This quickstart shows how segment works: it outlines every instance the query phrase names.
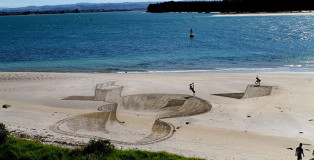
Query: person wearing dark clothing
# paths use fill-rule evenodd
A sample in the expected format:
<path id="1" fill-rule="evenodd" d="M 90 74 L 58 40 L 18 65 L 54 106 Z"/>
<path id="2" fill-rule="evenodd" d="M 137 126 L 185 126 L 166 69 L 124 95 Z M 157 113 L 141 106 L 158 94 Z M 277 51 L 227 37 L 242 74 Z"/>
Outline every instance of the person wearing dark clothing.
<path id="1" fill-rule="evenodd" d="M 304 158 L 304 155 L 302 147 L 302 143 L 300 143 L 299 147 L 296 148 L 295 156 L 297 156 L 297 160 L 302 160 L 302 154 Z"/>
<path id="2" fill-rule="evenodd" d="M 195 96 L 194 83 L 194 82 L 190 84 L 190 89 L 193 93 L 194 97 Z"/>
<path id="3" fill-rule="evenodd" d="M 261 79 L 259 79 L 258 75 L 256 78 L 255 84 L 258 86 L 260 86 Z"/>

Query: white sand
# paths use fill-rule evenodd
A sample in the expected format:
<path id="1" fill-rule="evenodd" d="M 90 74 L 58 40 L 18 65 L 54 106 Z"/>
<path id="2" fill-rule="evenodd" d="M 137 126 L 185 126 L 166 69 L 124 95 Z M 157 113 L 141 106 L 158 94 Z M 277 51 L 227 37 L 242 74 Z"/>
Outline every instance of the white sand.
<path id="1" fill-rule="evenodd" d="M 44 141 L 64 141 L 70 143 L 86 143 L 88 139 L 59 134 L 48 130 L 50 126 L 61 120 L 75 115 L 96 112 L 103 102 L 95 101 L 64 101 L 60 99 L 74 95 L 93 96 L 96 84 L 115 80 L 117 85 L 123 85 L 122 96 L 135 94 L 156 93 L 179 94 L 192 94 L 188 87 L 191 82 L 195 83 L 196 96 L 206 100 L 213 106 L 210 112 L 194 116 L 163 119 L 178 128 L 172 137 L 163 141 L 147 145 L 115 145 L 119 148 L 135 148 L 156 151 L 165 151 L 182 155 L 216 160 L 237 159 L 245 160 L 274 159 L 291 160 L 296 158 L 293 151 L 286 148 L 296 148 L 300 142 L 312 145 L 304 145 L 305 152 L 305 159 L 311 158 L 314 147 L 314 121 L 308 121 L 314 118 L 314 73 L 258 73 L 263 85 L 276 86 L 277 90 L 271 96 L 243 99 L 235 99 L 210 95 L 220 93 L 238 93 L 243 92 L 248 84 L 254 84 L 256 73 L 212 74 L 128 74 L 58 73 L 41 73 L 37 72 L 31 73 L 13 73 L 1 72 L 0 77 L 0 105 L 9 104 L 13 107 L 6 109 L 0 107 L 0 122 L 5 123 L 10 131 L 21 132 L 31 135 L 39 135 L 46 137 Z M 147 134 L 151 121 L 144 123 L 152 115 L 148 111 L 130 111 L 118 109 L 117 118 L 131 123 L 139 133 L 142 125 L 143 133 Z M 140 134 L 129 136 L 125 134 L 124 141 L 137 139 L 144 135 Z M 111 138 L 115 139 L 124 134 L 122 133 L 117 135 L 111 134 Z M 111 129 L 118 133 L 119 126 Z M 185 122 L 191 122 L 188 126 Z"/>

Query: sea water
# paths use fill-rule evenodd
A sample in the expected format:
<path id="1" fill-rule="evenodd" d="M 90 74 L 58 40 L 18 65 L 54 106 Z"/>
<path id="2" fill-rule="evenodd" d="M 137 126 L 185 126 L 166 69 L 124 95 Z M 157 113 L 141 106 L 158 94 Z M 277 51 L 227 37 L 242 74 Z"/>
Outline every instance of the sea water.
<path id="1" fill-rule="evenodd" d="M 0 17 L 0 71 L 38 71 L 61 72 L 195 72 L 226 72 L 285 71 L 314 71 L 314 45 L 313 41 L 314 25 L 314 14 L 310 14 L 246 16 L 221 16 L 221 14 L 197 13 L 161 13 L 129 12 L 109 12 L 107 13 L 65 14 L 53 15 L 37 15 Z M 194 38 L 190 38 L 190 29 L 193 29 Z"/>

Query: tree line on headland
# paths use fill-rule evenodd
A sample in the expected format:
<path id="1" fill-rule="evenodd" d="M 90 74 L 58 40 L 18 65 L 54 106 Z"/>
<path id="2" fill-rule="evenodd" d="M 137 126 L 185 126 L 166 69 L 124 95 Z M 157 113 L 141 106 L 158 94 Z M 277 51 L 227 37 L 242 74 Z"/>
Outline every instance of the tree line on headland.
<path id="1" fill-rule="evenodd" d="M 148 2 L 121 3 L 89 4 L 78 4 L 70 5 L 34 7 L 30 7 L 11 9 L 0 9 L 0 16 L 19 15 L 26 15 L 49 14 L 55 14 L 78 13 L 105 12 L 120 11 L 124 11 L 145 10 L 147 7 L 147 12 L 157 13 L 162 12 L 204 12 L 208 13 L 211 12 L 234 13 L 243 13 L 247 12 L 251 13 L 258 12 L 279 12 L 302 11 L 306 11 L 304 10 L 313 11 L 314 7 L 310 0 L 299 0 L 294 2 L 287 0 L 223 0 L 217 1 L 186 1 L 176 2 L 172 1 L 160 3 L 152 4 Z"/>
<path id="2" fill-rule="evenodd" d="M 176 2 L 172 1 L 154 4 L 150 4 L 147 9 L 147 12 L 157 13 L 166 12 L 203 12 L 210 13 L 208 12 L 237 13 L 242 13 L 249 12 L 247 13 L 266 12 L 285 12 L 296 11 L 313 10 L 314 8 L 310 0 L 300 0 L 296 1 L 280 0 L 224 0 L 220 1 L 188 1 Z"/>

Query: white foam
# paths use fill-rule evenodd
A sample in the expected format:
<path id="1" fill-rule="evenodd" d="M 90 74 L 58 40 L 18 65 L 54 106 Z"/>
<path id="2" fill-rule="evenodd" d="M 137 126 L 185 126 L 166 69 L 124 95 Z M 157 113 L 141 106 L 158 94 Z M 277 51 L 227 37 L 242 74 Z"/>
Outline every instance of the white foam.
<path id="1" fill-rule="evenodd" d="M 306 65 L 284 65 L 285 67 L 296 68 L 304 67 Z"/>
<path id="2" fill-rule="evenodd" d="M 305 72 L 311 71 L 309 72 L 314 72 L 314 64 L 291 64 L 287 65 L 283 65 L 282 67 L 270 68 L 225 68 L 205 69 L 201 69 L 195 70 L 191 69 L 187 70 L 161 70 L 141 71 L 126 71 L 116 72 L 121 74 L 123 73 L 128 74 L 126 73 L 135 74 L 162 74 L 191 73 L 222 73 L 226 72 L 231 73 L 237 73 L 241 72 L 245 73 L 260 72 L 278 72 L 282 71 L 289 72 L 300 72 L 307 71 Z"/>
<path id="3" fill-rule="evenodd" d="M 118 73 L 123 74 L 121 73 L 139 74 L 159 74 L 182 73 L 208 73 L 225 72 L 251 72 L 264 71 L 268 71 L 275 70 L 273 71 L 279 70 L 276 68 L 218 68 L 214 69 L 210 69 L 194 70 L 164 70 L 146 71 L 139 71 L 117 72 Z"/>

